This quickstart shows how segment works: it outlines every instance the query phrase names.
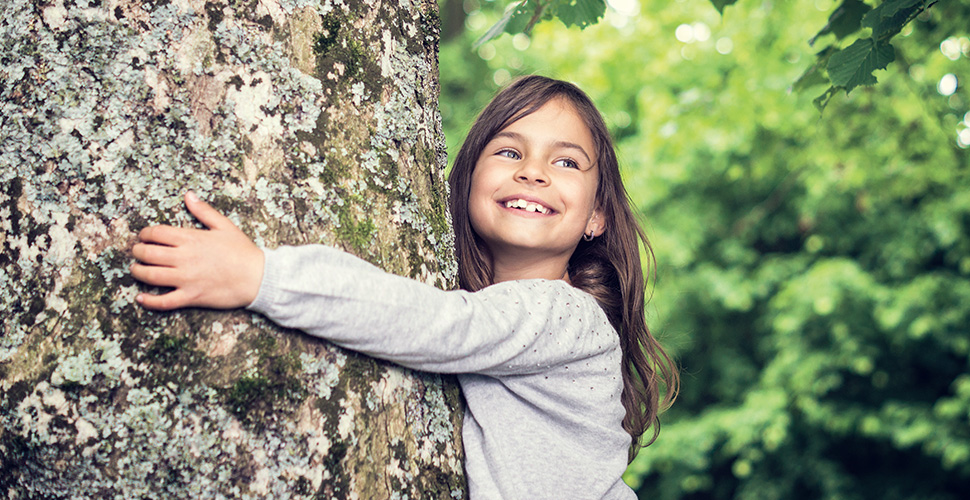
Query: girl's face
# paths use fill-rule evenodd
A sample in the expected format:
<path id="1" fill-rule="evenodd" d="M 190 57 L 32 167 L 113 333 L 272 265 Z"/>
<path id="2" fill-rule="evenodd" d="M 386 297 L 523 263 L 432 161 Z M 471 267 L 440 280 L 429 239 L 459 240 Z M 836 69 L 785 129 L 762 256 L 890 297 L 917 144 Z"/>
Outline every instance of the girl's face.
<path id="1" fill-rule="evenodd" d="M 584 233 L 592 232 L 597 236 L 603 232 L 603 218 L 596 205 L 596 194 L 599 174 L 592 135 L 572 104 L 563 99 L 552 99 L 534 112 L 519 119 L 496 134 L 481 152 L 472 175 L 469 203 L 470 219 L 474 230 L 488 246 L 494 260 L 519 259 L 561 259 L 564 267 Z"/>

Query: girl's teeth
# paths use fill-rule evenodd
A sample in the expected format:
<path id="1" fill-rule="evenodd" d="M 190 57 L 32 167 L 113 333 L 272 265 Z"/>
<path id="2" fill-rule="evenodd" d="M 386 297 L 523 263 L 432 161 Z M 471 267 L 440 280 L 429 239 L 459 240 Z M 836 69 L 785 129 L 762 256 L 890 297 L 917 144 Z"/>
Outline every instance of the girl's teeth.
<path id="1" fill-rule="evenodd" d="M 506 208 L 515 208 L 522 209 L 533 212 L 545 214 L 548 213 L 548 209 L 536 203 L 526 201 L 521 199 L 515 200 L 510 200 L 505 203 Z"/>

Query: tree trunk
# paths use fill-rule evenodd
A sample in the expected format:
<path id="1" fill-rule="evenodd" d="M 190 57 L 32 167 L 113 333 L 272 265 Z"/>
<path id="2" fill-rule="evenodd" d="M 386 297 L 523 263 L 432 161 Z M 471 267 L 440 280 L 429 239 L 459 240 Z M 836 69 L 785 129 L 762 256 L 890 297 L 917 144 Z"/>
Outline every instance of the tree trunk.
<path id="1" fill-rule="evenodd" d="M 4 0 L 0 9 L 0 302 L 3 313 L 0 367 L 0 492 L 11 498 L 464 498 L 459 396 L 453 381 L 371 360 L 294 331 L 284 331 L 246 311 L 153 313 L 132 305 L 135 293 L 146 288 L 128 276 L 129 249 L 139 228 L 158 223 L 193 225 L 180 198 L 190 188 L 228 215 L 261 245 L 325 243 L 341 247 L 388 270 L 446 288 L 454 285 L 455 268 L 443 173 L 445 152 L 437 110 L 437 15 L 434 1 L 226 0 L 222 3 L 197 0 Z"/>

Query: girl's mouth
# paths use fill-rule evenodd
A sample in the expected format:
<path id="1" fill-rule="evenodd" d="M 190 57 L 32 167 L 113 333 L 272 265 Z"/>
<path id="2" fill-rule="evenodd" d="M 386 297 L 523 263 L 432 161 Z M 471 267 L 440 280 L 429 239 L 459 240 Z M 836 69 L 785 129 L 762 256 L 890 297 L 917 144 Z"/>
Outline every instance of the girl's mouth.
<path id="1" fill-rule="evenodd" d="M 504 202 L 504 207 L 509 208 L 523 210 L 529 212 L 533 212 L 547 215 L 552 213 L 552 210 L 540 204 L 522 199 L 511 199 Z"/>

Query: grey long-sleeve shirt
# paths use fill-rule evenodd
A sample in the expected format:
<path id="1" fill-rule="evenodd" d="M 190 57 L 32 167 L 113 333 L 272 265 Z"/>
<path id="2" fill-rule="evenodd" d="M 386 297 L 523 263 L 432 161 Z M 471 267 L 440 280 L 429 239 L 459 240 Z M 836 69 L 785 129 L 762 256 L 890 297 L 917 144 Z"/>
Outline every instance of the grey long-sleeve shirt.
<path id="1" fill-rule="evenodd" d="M 355 257 L 330 247 L 312 245 L 265 250 L 265 270 L 259 294 L 248 309 L 261 313 L 278 324 L 330 340 L 338 345 L 418 370 L 457 374 L 467 403 L 463 427 L 466 472 L 471 499 L 635 499 L 634 492 L 621 481 L 631 437 L 621 428 L 624 411 L 621 402 L 621 352 L 617 335 L 593 297 L 559 280 L 526 280 L 498 283 L 477 292 L 444 291 L 419 282 L 387 273 Z"/>

